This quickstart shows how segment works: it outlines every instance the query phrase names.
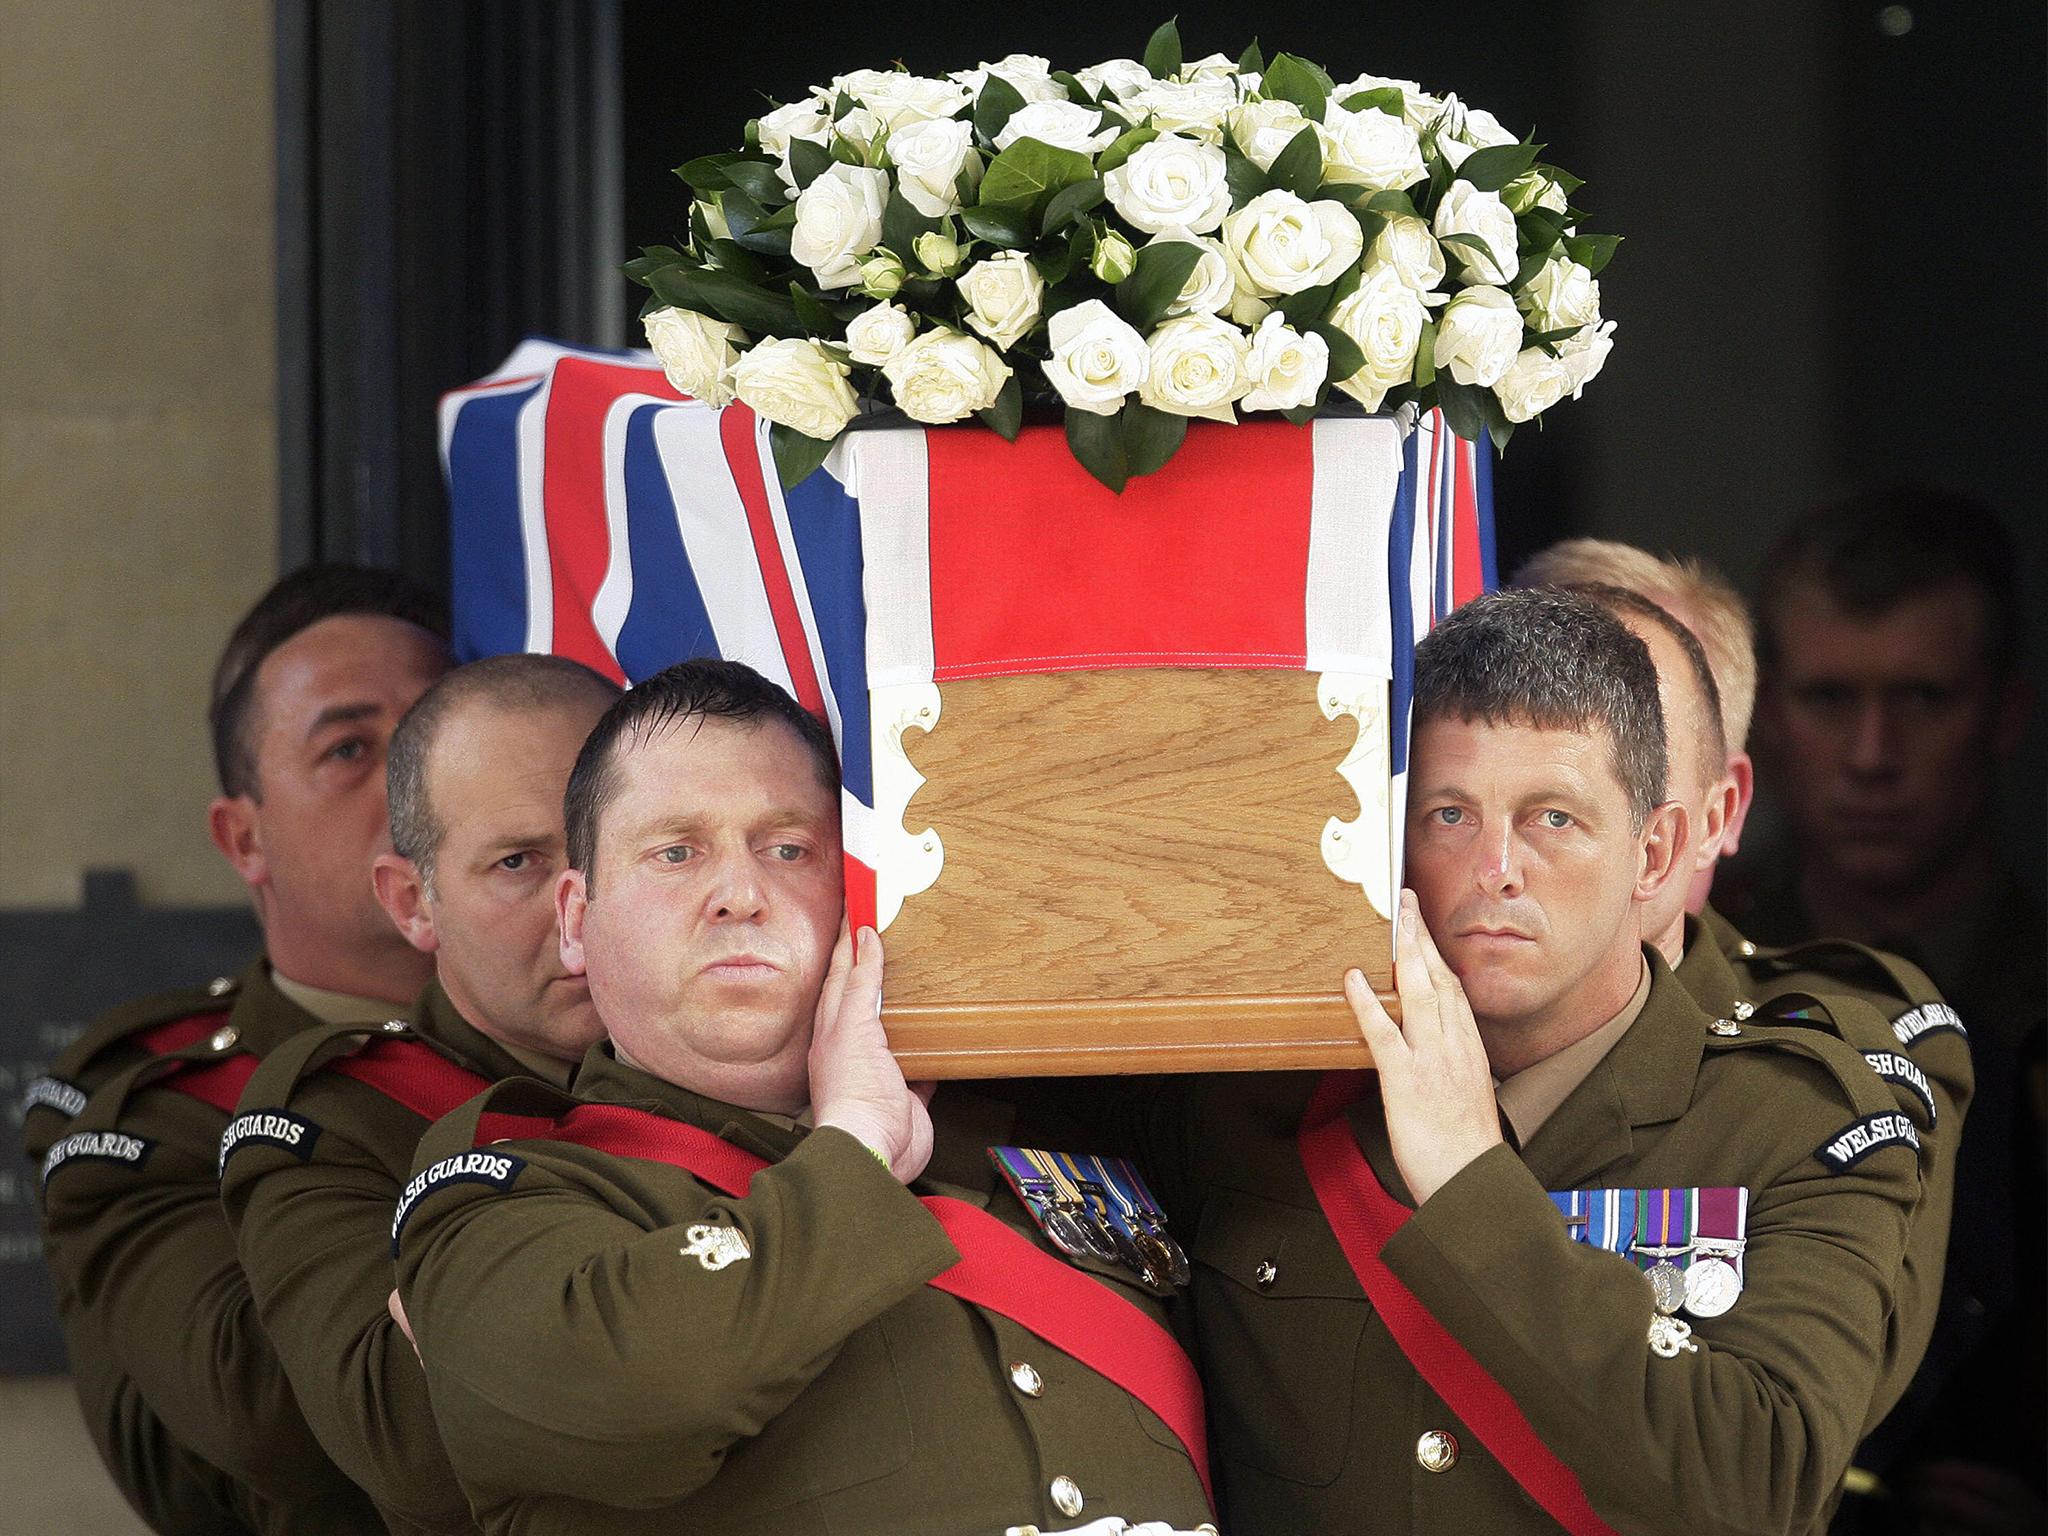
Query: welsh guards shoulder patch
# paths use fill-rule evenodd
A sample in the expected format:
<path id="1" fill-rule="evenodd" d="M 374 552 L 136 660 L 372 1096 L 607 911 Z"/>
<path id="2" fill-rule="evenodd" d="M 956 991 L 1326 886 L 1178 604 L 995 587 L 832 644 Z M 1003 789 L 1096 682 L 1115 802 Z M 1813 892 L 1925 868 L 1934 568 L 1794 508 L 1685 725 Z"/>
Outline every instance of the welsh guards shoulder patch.
<path id="1" fill-rule="evenodd" d="M 1895 1111 L 1871 1114 L 1845 1126 L 1818 1147 L 1813 1155 L 1825 1165 L 1837 1171 L 1844 1171 L 1887 1145 L 1902 1144 L 1917 1150 L 1921 1144 L 1918 1134 L 1907 1114 Z"/>
<path id="2" fill-rule="evenodd" d="M 459 1183 L 479 1183 L 501 1190 L 508 1188 L 526 1166 L 526 1160 L 515 1155 L 477 1150 L 445 1158 L 419 1173 L 404 1188 L 395 1210 L 391 1231 L 392 1252 L 397 1254 L 403 1228 L 422 1198 L 438 1189 Z"/>

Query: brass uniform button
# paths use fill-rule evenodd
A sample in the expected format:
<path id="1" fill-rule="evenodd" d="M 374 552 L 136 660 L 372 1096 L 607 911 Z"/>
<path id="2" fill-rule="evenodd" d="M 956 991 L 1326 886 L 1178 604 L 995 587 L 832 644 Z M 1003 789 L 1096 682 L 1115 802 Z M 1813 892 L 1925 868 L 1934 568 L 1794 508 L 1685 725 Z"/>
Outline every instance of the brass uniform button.
<path id="1" fill-rule="evenodd" d="M 1025 1396 L 1036 1398 L 1042 1395 L 1044 1384 L 1040 1373 L 1027 1362 L 1013 1362 L 1009 1368 L 1010 1379 L 1017 1390 Z"/>
<path id="2" fill-rule="evenodd" d="M 217 1053 L 229 1051 L 236 1045 L 239 1039 L 239 1031 L 232 1025 L 224 1025 L 213 1033 L 208 1042 L 209 1049 Z"/>
<path id="3" fill-rule="evenodd" d="M 1063 1474 L 1052 1479 L 1049 1492 L 1056 1509 L 1064 1516 L 1071 1518 L 1076 1517 L 1082 1512 L 1084 1501 L 1081 1491 L 1072 1478 Z"/>
<path id="4" fill-rule="evenodd" d="M 206 990 L 210 996 L 217 997 L 225 996 L 235 990 L 236 984 L 232 978 L 225 976 L 216 976 L 208 985 Z"/>
<path id="5" fill-rule="evenodd" d="M 1423 1469 L 1432 1473 L 1446 1472 L 1456 1465 L 1459 1454 L 1458 1444 L 1454 1436 L 1447 1431 L 1431 1430 L 1424 1433 L 1417 1442 L 1416 1459 Z"/>
<path id="6" fill-rule="evenodd" d="M 1270 1259 L 1265 1259 L 1258 1263 L 1254 1271 L 1254 1278 L 1257 1288 L 1263 1291 L 1270 1290 L 1277 1280 L 1277 1265 Z"/>

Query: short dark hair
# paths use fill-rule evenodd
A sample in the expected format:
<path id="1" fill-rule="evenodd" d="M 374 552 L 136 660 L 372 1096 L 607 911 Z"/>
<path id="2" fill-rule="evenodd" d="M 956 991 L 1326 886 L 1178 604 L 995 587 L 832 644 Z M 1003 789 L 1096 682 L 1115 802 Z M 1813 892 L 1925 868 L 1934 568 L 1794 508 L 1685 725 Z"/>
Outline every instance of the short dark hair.
<path id="1" fill-rule="evenodd" d="M 1993 509 L 1971 498 L 1916 481 L 1895 480 L 1856 490 L 1823 504 L 1795 520 L 1779 538 L 1765 566 L 1762 647 L 1766 664 L 1779 660 L 1779 641 L 1771 616 L 1798 601 L 1796 587 L 1816 585 L 1842 610 L 1861 619 L 1877 619 L 1911 598 L 1950 583 L 1962 583 L 1982 595 L 1985 615 L 1984 660 L 1993 675 L 2004 676 L 2018 663 L 2020 623 L 2019 561 L 2011 534 Z"/>
<path id="2" fill-rule="evenodd" d="M 1705 707 L 1705 724 L 1699 744 L 1699 765 L 1705 783 L 1718 781 L 1726 769 L 1727 751 L 1720 692 L 1711 663 L 1700 640 L 1691 629 L 1661 605 L 1638 591 L 1603 583 L 1567 583 L 1562 589 L 1586 595 L 1621 617 L 1632 615 L 1665 631 L 1683 652 L 1696 690 Z M 1666 720 L 1667 748 L 1670 721 Z"/>
<path id="3" fill-rule="evenodd" d="M 225 644 L 212 677 L 208 715 L 217 779 L 224 795 L 260 798 L 254 751 L 248 739 L 257 674 L 263 661 L 293 637 L 327 618 L 355 614 L 389 617 L 415 626 L 448 643 L 449 629 L 444 605 L 427 590 L 398 573 L 345 564 L 327 563 L 306 566 L 277 581 L 244 616 Z"/>
<path id="4" fill-rule="evenodd" d="M 564 800 L 568 860 L 592 886 L 600 817 L 618 789 L 618 761 L 623 752 L 689 719 L 720 719 L 749 725 L 778 721 L 793 731 L 810 753 L 821 783 L 836 794 L 840 785 L 838 756 L 827 724 L 797 703 L 787 691 L 743 663 L 711 657 L 677 663 L 632 687 L 608 709 L 586 741 L 571 774 Z"/>
<path id="5" fill-rule="evenodd" d="M 1505 590 L 1475 598 L 1454 611 L 1416 646 L 1413 729 L 1434 721 L 1451 719 L 1584 732 L 1597 726 L 1608 733 L 1612 766 L 1629 800 L 1633 825 L 1638 832 L 1664 796 L 1667 769 L 1665 732 L 1654 665 L 1645 644 L 1618 619 L 1589 597 L 1554 588 Z"/>
<path id="6" fill-rule="evenodd" d="M 465 705 L 476 703 L 510 713 L 535 714 L 593 700 L 616 701 L 622 692 L 617 684 L 581 663 L 555 655 L 511 654 L 481 659 L 448 672 L 425 691 L 401 719 L 392 736 L 387 752 L 387 787 L 393 849 L 415 866 L 428 890 L 432 889 L 435 853 L 446 830 L 432 799 L 427 772 L 433 748 L 444 724 Z"/>

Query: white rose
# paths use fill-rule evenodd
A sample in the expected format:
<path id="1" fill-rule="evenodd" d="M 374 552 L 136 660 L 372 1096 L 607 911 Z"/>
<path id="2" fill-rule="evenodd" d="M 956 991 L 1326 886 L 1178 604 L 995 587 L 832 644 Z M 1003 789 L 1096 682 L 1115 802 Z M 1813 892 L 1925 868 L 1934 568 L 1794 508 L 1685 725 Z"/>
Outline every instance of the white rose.
<path id="1" fill-rule="evenodd" d="M 1043 57 L 1019 54 L 1012 54 L 994 63 L 983 62 L 974 69 L 952 72 L 948 78 L 965 86 L 978 98 L 991 75 L 1000 78 L 1018 91 L 1026 103 L 1066 101 L 1065 88 L 1052 79 L 1050 61 Z"/>
<path id="2" fill-rule="evenodd" d="M 1252 383 L 1248 370 L 1249 345 L 1243 330 L 1213 315 L 1190 315 L 1166 321 L 1155 330 L 1148 343 L 1150 358 L 1148 377 L 1140 388 L 1140 400 L 1148 406 L 1177 415 L 1201 417 L 1227 423 L 1236 421 L 1230 405 L 1247 391 Z"/>
<path id="3" fill-rule="evenodd" d="M 1273 306 L 1266 299 L 1239 287 L 1235 292 L 1228 310 L 1228 317 L 1240 326 L 1249 329 L 1254 328 L 1273 312 Z"/>
<path id="4" fill-rule="evenodd" d="M 1107 147 L 1119 134 L 1114 126 L 1103 128 L 1099 110 L 1064 100 L 1030 103 L 1015 112 L 993 140 L 999 151 L 1024 138 L 1031 138 L 1052 146 L 1092 155 Z"/>
<path id="5" fill-rule="evenodd" d="M 1551 356 L 1538 346 L 1520 352 L 1494 387 L 1506 419 L 1512 423 L 1526 422 L 1556 403 L 1573 389 L 1572 373 L 1561 360 Z"/>
<path id="6" fill-rule="evenodd" d="M 1149 119 L 1151 125 L 1166 133 L 1178 132 L 1214 144 L 1220 144 L 1225 116 L 1239 103 L 1239 91 L 1234 79 L 1211 78 L 1185 82 L 1153 81 L 1121 99 L 1127 113 L 1140 120 Z"/>
<path id="7" fill-rule="evenodd" d="M 832 129 L 829 105 L 806 99 L 790 103 L 765 114 L 757 120 L 757 135 L 762 150 L 786 164 L 789 156 L 791 139 L 802 139 L 827 147 L 831 141 Z"/>
<path id="8" fill-rule="evenodd" d="M 1181 227 L 1198 234 L 1216 231 L 1231 206 L 1225 155 L 1219 147 L 1177 134 L 1168 133 L 1144 145 L 1104 177 L 1106 195 L 1118 214 L 1141 231 L 1154 234 Z"/>
<path id="9" fill-rule="evenodd" d="M 1165 319 L 1196 313 L 1218 314 L 1229 306 L 1236 292 L 1237 285 L 1221 242 L 1180 229 L 1165 231 L 1148 242 L 1148 246 L 1169 242 L 1189 244 L 1201 249 L 1203 253 L 1175 300 L 1165 311 Z"/>
<path id="10" fill-rule="evenodd" d="M 1538 207 L 1552 212 L 1565 213 L 1569 211 L 1568 199 L 1561 185 L 1532 169 L 1510 182 L 1501 193 L 1504 202 L 1518 217 Z"/>
<path id="11" fill-rule="evenodd" d="M 1135 270 L 1137 254 L 1129 240 L 1120 233 L 1112 230 L 1098 239 L 1089 259 L 1090 270 L 1102 281 L 1113 286 L 1129 278 Z"/>
<path id="12" fill-rule="evenodd" d="M 1130 393 L 1144 386 L 1149 372 L 1150 355 L 1143 337 L 1100 300 L 1090 300 L 1054 314 L 1048 326 L 1051 355 L 1043 367 L 1047 379 L 1069 407 L 1104 416 L 1115 415 Z"/>
<path id="13" fill-rule="evenodd" d="M 1025 251 L 1005 251 L 975 263 L 956 280 L 959 293 L 969 306 L 967 325 L 1002 349 L 1012 347 L 1034 327 L 1041 313 L 1045 282 Z"/>
<path id="14" fill-rule="evenodd" d="M 865 107 L 856 106 L 838 118 L 832 125 L 834 134 L 858 148 L 871 159 L 874 144 L 887 135 L 888 125 L 873 111 Z"/>
<path id="15" fill-rule="evenodd" d="M 1454 93 L 1444 97 L 1435 125 L 1438 151 L 1455 170 L 1477 148 L 1518 143 L 1517 138 L 1502 127 L 1492 114 L 1483 110 L 1466 107 Z"/>
<path id="16" fill-rule="evenodd" d="M 1585 385 L 1601 371 L 1612 348 L 1611 336 L 1616 322 L 1608 321 L 1587 328 L 1557 346 L 1560 358 L 1571 380 L 1573 398 L 1577 400 Z"/>
<path id="17" fill-rule="evenodd" d="M 1437 118 L 1442 109 L 1442 101 L 1422 89 L 1417 82 L 1362 73 L 1354 80 L 1338 87 L 1331 94 L 1331 100 L 1340 103 L 1360 93 L 1389 88 L 1400 89 L 1403 101 L 1403 120 L 1418 134 Z"/>
<path id="18" fill-rule="evenodd" d="M 1276 188 L 1261 194 L 1223 220 L 1222 241 L 1238 286 L 1258 296 L 1291 294 L 1334 281 L 1357 262 L 1363 248 L 1363 233 L 1355 217 L 1343 205 L 1332 200 L 1306 201 L 1290 192 Z"/>
<path id="19" fill-rule="evenodd" d="M 1237 73 L 1235 61 L 1220 53 L 1213 53 L 1201 59 L 1184 63 L 1176 78 L 1183 81 L 1231 77 L 1235 77 Z"/>
<path id="20" fill-rule="evenodd" d="M 882 368 L 898 406 L 912 419 L 929 425 L 959 421 L 994 404 L 1012 370 L 995 351 L 977 339 L 943 326 L 926 332 L 896 353 Z"/>
<path id="21" fill-rule="evenodd" d="M 1107 93 L 1110 97 L 1120 99 L 1152 82 L 1153 77 L 1141 63 L 1127 58 L 1117 58 L 1076 71 L 1076 78 L 1090 94 L 1099 100 Z"/>
<path id="22" fill-rule="evenodd" d="M 850 370 L 814 341 L 803 338 L 763 340 L 741 356 L 731 371 L 736 396 L 761 416 L 816 439 L 828 441 L 836 437 L 857 412 L 858 401 L 847 379 Z"/>
<path id="23" fill-rule="evenodd" d="M 1248 102 L 1232 110 L 1227 116 L 1227 125 L 1238 148 L 1262 170 L 1270 170 L 1272 163 L 1302 130 L 1311 126 L 1293 102 L 1279 100 Z"/>
<path id="24" fill-rule="evenodd" d="M 889 182 L 887 173 L 879 169 L 849 166 L 835 161 L 800 194 L 796 203 L 796 221 L 791 236 L 792 257 L 812 270 L 821 289 L 844 289 L 859 283 L 859 259 L 875 247 L 880 238 Z"/>
<path id="25" fill-rule="evenodd" d="M 1362 186 L 1377 190 L 1402 190 L 1428 178 L 1417 134 L 1402 118 L 1378 111 L 1349 112 L 1331 100 L 1318 131 L 1324 159 L 1323 179 L 1326 183 Z"/>
<path id="26" fill-rule="evenodd" d="M 1441 283 L 1445 275 L 1444 251 L 1430 232 L 1429 224 L 1419 217 L 1393 214 L 1374 241 L 1367 258 L 1372 265 L 1389 265 L 1395 269 L 1404 283 L 1425 296 L 1425 304 L 1431 301 L 1431 291 Z"/>
<path id="27" fill-rule="evenodd" d="M 1387 391 L 1409 381 L 1427 315 L 1419 297 L 1390 266 L 1369 267 L 1359 288 L 1334 308 L 1328 321 L 1356 342 L 1364 356 L 1364 366 L 1348 378 L 1337 381 L 1336 386 L 1371 410 L 1378 409 Z"/>
<path id="28" fill-rule="evenodd" d="M 1487 258 L 1465 247 L 1450 247 L 1460 262 L 1460 280 L 1466 283 L 1506 283 L 1517 271 L 1517 231 L 1514 218 L 1496 192 L 1482 192 L 1467 182 L 1457 179 L 1447 188 L 1436 212 L 1433 229 L 1439 240 L 1452 235 L 1471 236 L 1486 246 Z"/>
<path id="29" fill-rule="evenodd" d="M 867 296 L 880 299 L 891 298 L 900 291 L 908 275 L 905 265 L 897 255 L 886 248 L 878 248 L 875 253 L 863 258 L 858 265 L 860 291 Z"/>
<path id="30" fill-rule="evenodd" d="M 648 342 L 669 381 L 681 392 L 708 405 L 723 407 L 732 400 L 731 370 L 739 355 L 736 344 L 743 342 L 746 334 L 738 327 L 697 312 L 665 306 L 648 314 L 643 322 Z"/>
<path id="31" fill-rule="evenodd" d="M 962 246 L 943 229 L 920 233 L 913 242 L 913 254 L 928 272 L 941 276 L 950 275 L 956 271 L 963 256 Z"/>
<path id="32" fill-rule="evenodd" d="M 1588 268 L 1566 257 L 1552 256 L 1516 296 L 1521 309 L 1529 316 L 1532 328 L 1541 332 L 1584 326 L 1600 318 L 1600 288 Z"/>
<path id="33" fill-rule="evenodd" d="M 1284 317 L 1275 312 L 1265 317 L 1252 335 L 1247 368 L 1253 386 L 1239 403 L 1244 411 L 1287 410 L 1312 404 L 1326 377 L 1328 365 L 1328 344 L 1320 334 L 1302 334 L 1286 324 Z"/>
<path id="34" fill-rule="evenodd" d="M 848 350 L 854 361 L 867 366 L 882 366 L 912 340 L 916 332 L 915 320 L 903 305 L 889 303 L 878 303 L 854 318 L 847 326 L 845 338 Z"/>
<path id="35" fill-rule="evenodd" d="M 1516 358 L 1522 340 L 1522 319 L 1511 296 L 1496 286 L 1474 286 L 1461 290 L 1449 303 L 1441 316 L 1434 351 L 1434 365 L 1439 372 L 1447 371 L 1457 383 L 1489 388 L 1497 383 Z"/>
<path id="36" fill-rule="evenodd" d="M 925 217 L 940 218 L 960 211 L 958 184 L 964 171 L 972 184 L 978 184 L 983 165 L 973 146 L 973 124 L 962 119 L 912 122 L 893 132 L 887 142 L 888 153 L 896 168 L 897 184 L 907 202 Z"/>
<path id="37" fill-rule="evenodd" d="M 951 118 L 972 99 L 972 93 L 958 82 L 914 75 L 899 71 L 863 69 L 838 77 L 820 93 L 829 105 L 843 92 L 871 110 L 892 131 L 911 122 Z"/>

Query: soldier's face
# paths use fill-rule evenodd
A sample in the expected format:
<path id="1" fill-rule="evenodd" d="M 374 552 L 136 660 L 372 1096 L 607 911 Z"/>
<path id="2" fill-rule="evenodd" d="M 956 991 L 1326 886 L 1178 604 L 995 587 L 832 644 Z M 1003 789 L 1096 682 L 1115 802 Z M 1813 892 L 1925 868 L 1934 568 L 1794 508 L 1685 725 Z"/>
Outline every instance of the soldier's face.
<path id="1" fill-rule="evenodd" d="M 1607 734 L 1445 720 L 1427 723 L 1416 733 L 1411 764 L 1406 877 L 1439 950 L 1460 979 L 1482 1030 L 1538 1033 L 1555 1025 L 1605 1021 L 1619 1004 L 1605 1004 L 1619 986 L 1623 1003 L 1640 975 L 1639 941 L 1646 838 L 1631 827 L 1627 796 L 1612 766 Z"/>
<path id="2" fill-rule="evenodd" d="M 1846 614 L 1818 587 L 1801 587 L 1772 619 L 1779 658 L 1765 692 L 1776 781 L 1786 793 L 1805 859 L 1836 875 L 1875 889 L 1906 889 L 1926 878 L 1983 827 L 1996 763 L 2015 737 L 2018 712 L 1983 661 L 1987 630 L 1980 596 L 1965 585 L 1950 582 L 1872 619 Z"/>
<path id="3" fill-rule="evenodd" d="M 554 888 L 564 866 L 563 793 L 578 751 L 608 702 L 596 694 L 579 705 L 511 712 L 478 702 L 442 722 L 426 767 L 428 801 L 443 833 L 435 854 L 433 886 L 424 906 L 439 979 L 464 1018 L 501 1040 L 560 1059 L 578 1059 L 602 1034 L 585 979 L 567 972 L 560 958 Z"/>
<path id="4" fill-rule="evenodd" d="M 692 718 L 618 747 L 618 792 L 601 813 L 590 886 L 573 870 L 564 877 L 561 897 L 564 962 L 585 969 L 598 1012 L 621 1054 L 659 1077 L 746 1107 L 791 1110 L 808 1101 L 807 1056 L 816 1003 L 843 911 L 843 882 L 837 790 L 824 784 L 807 748 L 784 724 Z"/>
<path id="5" fill-rule="evenodd" d="M 350 957 L 359 968 L 386 964 L 409 977 L 423 966 L 392 926 L 374 897 L 371 869 L 375 856 L 390 849 L 385 782 L 387 744 L 400 717 L 448 667 L 447 650 L 435 636 L 397 619 L 371 615 L 342 615 L 312 625 L 266 656 L 257 674 L 250 722 L 259 796 L 244 798 L 254 837 L 254 856 L 243 866 L 268 928 L 288 930 L 272 938 L 300 952 Z"/>

